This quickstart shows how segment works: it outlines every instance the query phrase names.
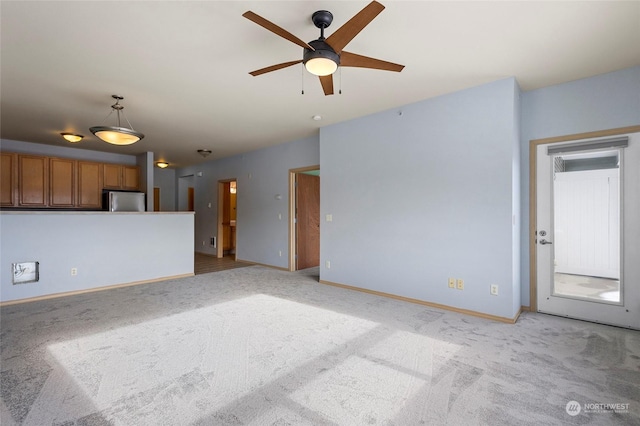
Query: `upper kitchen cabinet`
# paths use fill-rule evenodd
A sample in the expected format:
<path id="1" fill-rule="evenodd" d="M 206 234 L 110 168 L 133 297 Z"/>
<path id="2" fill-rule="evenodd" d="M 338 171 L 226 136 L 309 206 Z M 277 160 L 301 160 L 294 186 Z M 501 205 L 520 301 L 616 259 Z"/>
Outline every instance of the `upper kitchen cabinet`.
<path id="1" fill-rule="evenodd" d="M 123 189 L 135 190 L 139 190 L 140 186 L 140 171 L 139 167 L 135 166 L 123 166 Z"/>
<path id="2" fill-rule="evenodd" d="M 77 207 L 82 208 L 100 209 L 102 206 L 102 187 L 103 189 L 102 179 L 103 175 L 102 170 L 103 165 L 99 163 L 84 161 L 78 161 L 78 178 Z"/>
<path id="3" fill-rule="evenodd" d="M 139 175 L 140 174 L 139 167 L 135 166 L 126 166 L 114 164 L 103 164 L 103 180 L 104 188 L 111 189 L 139 190 Z"/>
<path id="4" fill-rule="evenodd" d="M 12 207 L 16 206 L 16 192 L 15 192 L 17 177 L 17 155 L 12 153 L 4 153 L 0 153 L 1 158 L 0 171 L 0 206 L 5 207 Z"/>
<path id="5" fill-rule="evenodd" d="M 25 207 L 46 207 L 48 203 L 48 183 L 49 179 L 48 172 L 49 161 L 48 157 L 44 157 L 19 154 L 18 157 L 18 205 Z"/>
<path id="6" fill-rule="evenodd" d="M 76 173 L 77 161 L 69 159 L 49 158 L 49 207 L 74 207 L 76 195 Z"/>

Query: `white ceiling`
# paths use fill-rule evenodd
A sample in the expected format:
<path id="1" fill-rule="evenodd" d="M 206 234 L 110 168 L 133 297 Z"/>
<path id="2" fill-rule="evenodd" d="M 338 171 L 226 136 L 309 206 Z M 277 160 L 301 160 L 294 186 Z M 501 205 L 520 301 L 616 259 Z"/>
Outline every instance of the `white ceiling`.
<path id="1" fill-rule="evenodd" d="M 214 151 L 207 161 L 310 136 L 325 126 L 514 75 L 524 91 L 640 65 L 640 2 L 605 1 L 509 2 L 398 1 L 380 0 L 387 8 L 349 44 L 344 50 L 406 65 L 401 73 L 355 68 L 340 69 L 335 78 L 336 95 L 324 96 L 317 78 L 303 73 L 301 64 L 253 78 L 247 72 L 278 63 L 301 59 L 303 49 L 240 16 L 249 9 L 308 42 L 320 35 L 309 18 L 315 10 L 329 9 L 335 17 L 327 36 L 367 5 L 369 1 L 166 1 L 46 2 L 2 0 L 1 7 L 1 138 L 69 146 L 58 134 L 65 131 L 86 135 L 85 139 L 74 147 L 127 154 L 154 151 L 156 160 L 165 160 L 178 167 L 206 161 L 195 152 L 202 148 Z M 111 118 L 105 122 L 114 94 L 124 96 L 125 114 L 135 129 L 147 135 L 142 141 L 127 147 L 115 147 L 100 141 L 87 130 L 92 126 L 115 123 Z M 322 121 L 313 121 L 313 115 L 322 115 Z"/>

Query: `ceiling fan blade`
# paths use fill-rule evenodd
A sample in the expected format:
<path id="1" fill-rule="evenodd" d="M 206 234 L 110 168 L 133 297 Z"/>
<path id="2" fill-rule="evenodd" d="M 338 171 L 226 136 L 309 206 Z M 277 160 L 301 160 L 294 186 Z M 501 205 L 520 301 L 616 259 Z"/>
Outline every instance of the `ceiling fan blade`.
<path id="1" fill-rule="evenodd" d="M 308 44 L 289 32 L 275 24 L 250 11 L 246 11 L 242 16 L 248 19 L 270 31 L 300 46 L 312 50 L 316 50 Z"/>
<path id="2" fill-rule="evenodd" d="M 373 58 L 342 51 L 340 58 L 340 66 L 345 67 L 358 67 L 375 69 L 399 72 L 403 70 L 404 65 L 397 64 Z"/>
<path id="3" fill-rule="evenodd" d="M 328 44 L 339 54 L 346 45 L 366 26 L 386 7 L 376 1 L 373 1 L 333 33 L 326 39 L 326 43 Z"/>
<path id="4" fill-rule="evenodd" d="M 320 81 L 322 85 L 325 96 L 334 94 L 333 85 L 333 81 L 332 74 L 325 76 L 319 76 Z"/>
<path id="5" fill-rule="evenodd" d="M 249 73 L 253 76 L 257 76 L 266 73 L 274 71 L 288 67 L 302 62 L 302 60 L 295 60 L 297 61 L 292 61 L 278 64 L 267 67 L 257 70 L 253 71 Z"/>

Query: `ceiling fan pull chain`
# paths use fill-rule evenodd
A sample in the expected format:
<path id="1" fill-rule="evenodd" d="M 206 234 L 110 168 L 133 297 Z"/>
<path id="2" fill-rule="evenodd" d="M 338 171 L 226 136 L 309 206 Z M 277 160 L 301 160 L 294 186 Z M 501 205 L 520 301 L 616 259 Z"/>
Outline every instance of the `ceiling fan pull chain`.
<path id="1" fill-rule="evenodd" d="M 301 94 L 304 95 L 304 74 L 305 68 L 303 63 L 301 66 Z"/>
<path id="2" fill-rule="evenodd" d="M 342 84 L 342 67 L 339 67 L 339 93 L 341 96 L 342 92 L 341 86 Z"/>

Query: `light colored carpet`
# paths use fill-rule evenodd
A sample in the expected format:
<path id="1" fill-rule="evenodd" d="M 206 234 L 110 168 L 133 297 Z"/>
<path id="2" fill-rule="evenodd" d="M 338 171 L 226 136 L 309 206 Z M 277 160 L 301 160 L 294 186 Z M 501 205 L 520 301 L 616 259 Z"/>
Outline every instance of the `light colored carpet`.
<path id="1" fill-rule="evenodd" d="M 515 326 L 319 284 L 316 269 L 293 273 L 252 266 L 176 280 L 6 307 L 1 309 L 1 425 L 425 425 L 562 425 L 566 424 L 627 425 L 640 424 L 640 332 L 538 314 L 524 314 Z M 573 417 L 565 409 L 571 400 L 580 404 L 581 412 Z M 594 404 L 618 404 L 616 410 Z"/>

